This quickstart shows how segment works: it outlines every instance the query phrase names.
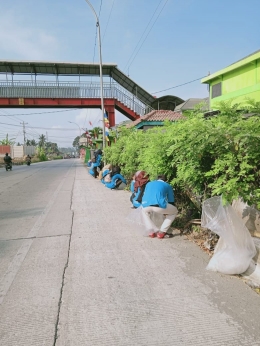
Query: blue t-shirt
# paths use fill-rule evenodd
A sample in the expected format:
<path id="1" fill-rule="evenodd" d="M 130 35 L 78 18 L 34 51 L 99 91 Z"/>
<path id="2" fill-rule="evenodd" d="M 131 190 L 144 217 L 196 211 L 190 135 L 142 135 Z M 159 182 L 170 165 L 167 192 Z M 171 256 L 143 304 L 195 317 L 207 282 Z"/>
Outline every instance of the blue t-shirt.
<path id="1" fill-rule="evenodd" d="M 107 183 L 105 183 L 105 186 L 112 189 L 113 188 L 117 185 L 116 184 L 117 180 L 121 180 L 123 183 L 127 184 L 127 183 L 125 179 L 122 175 L 117 173 L 118 174 L 116 174 L 112 177 L 111 182 Z"/>
<path id="2" fill-rule="evenodd" d="M 134 193 L 134 187 L 135 181 L 134 179 L 131 183 L 130 187 L 130 191 L 133 193 Z"/>
<path id="3" fill-rule="evenodd" d="M 99 167 L 101 163 L 102 157 L 102 155 L 98 155 L 96 158 L 96 162 L 94 163 L 93 164 L 94 167 Z"/>
<path id="4" fill-rule="evenodd" d="M 144 208 L 153 205 L 157 205 L 161 208 L 166 209 L 168 202 L 173 203 L 174 201 L 174 195 L 172 187 L 167 183 L 161 180 L 156 180 L 151 182 L 147 183 L 144 194 L 142 200 L 142 205 Z"/>

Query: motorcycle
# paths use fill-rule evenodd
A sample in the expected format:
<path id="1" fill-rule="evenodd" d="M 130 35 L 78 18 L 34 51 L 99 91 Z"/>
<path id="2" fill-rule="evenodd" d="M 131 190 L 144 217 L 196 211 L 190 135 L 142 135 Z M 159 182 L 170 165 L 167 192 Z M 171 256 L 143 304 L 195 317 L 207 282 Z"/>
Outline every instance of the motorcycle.
<path id="1" fill-rule="evenodd" d="M 26 163 L 29 167 L 31 163 L 31 158 L 29 156 L 27 157 L 26 158 Z"/>
<path id="2" fill-rule="evenodd" d="M 12 168 L 12 164 L 10 163 L 6 163 L 5 165 L 6 171 L 10 170 L 11 172 Z"/>

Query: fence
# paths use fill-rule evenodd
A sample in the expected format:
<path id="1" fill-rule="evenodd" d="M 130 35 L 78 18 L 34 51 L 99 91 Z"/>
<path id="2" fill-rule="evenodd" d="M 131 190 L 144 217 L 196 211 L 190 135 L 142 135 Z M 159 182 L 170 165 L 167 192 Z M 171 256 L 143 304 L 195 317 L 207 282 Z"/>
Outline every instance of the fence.
<path id="1" fill-rule="evenodd" d="M 71 82 L 52 82 L 38 81 L 34 82 L 28 81 L 15 81 L 11 82 L 5 81 L 0 81 L 0 98 L 101 98 L 100 84 L 95 82 L 83 82 L 79 83 Z M 103 98 L 112 98 L 116 99 L 133 111 L 141 116 L 146 114 L 154 109 L 145 104 L 139 99 L 137 95 L 132 94 L 117 83 L 103 83 Z"/>

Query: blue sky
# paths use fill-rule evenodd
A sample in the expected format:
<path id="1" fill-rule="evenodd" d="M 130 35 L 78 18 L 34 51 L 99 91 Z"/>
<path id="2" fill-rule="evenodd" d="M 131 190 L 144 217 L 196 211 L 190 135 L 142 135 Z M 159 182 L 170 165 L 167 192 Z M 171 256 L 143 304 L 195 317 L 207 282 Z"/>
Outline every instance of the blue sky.
<path id="1" fill-rule="evenodd" d="M 126 73 L 139 85 L 156 96 L 175 95 L 185 99 L 192 97 L 207 97 L 207 88 L 198 81 L 176 88 L 172 87 L 206 76 L 209 72 L 214 73 L 260 48 L 259 0 L 167 0 L 90 0 L 97 13 L 100 11 L 100 19 L 103 63 L 116 63 L 119 69 Z M 1 25 L 0 36 L 0 60 L 32 60 L 97 63 L 99 62 L 98 46 L 95 42 L 96 30 L 95 18 L 86 0 L 46 0 L 42 1 L 28 0 L 16 0 L 8 1 L 0 0 L 0 21 Z M 48 133 L 49 140 L 56 142 L 61 146 L 71 145 L 72 140 L 79 132 L 78 126 L 67 121 L 76 122 L 80 127 L 87 126 L 90 119 L 95 127 L 100 124 L 101 110 L 78 110 L 54 113 L 28 114 L 51 110 L 0 109 L 0 122 L 19 125 L 21 121 L 27 122 L 27 137 L 37 139 L 39 133 Z M 13 126 L 0 124 L 0 139 L 8 132 L 10 136 L 22 142 L 22 128 Z M 117 112 L 116 117 L 117 123 L 126 118 Z M 53 130 L 56 128 L 66 128 L 71 130 Z M 28 127 L 43 127 L 41 130 Z M 164 92 L 157 92 L 169 88 L 173 88 Z M 4 75 L 0 79 L 5 79 Z"/>

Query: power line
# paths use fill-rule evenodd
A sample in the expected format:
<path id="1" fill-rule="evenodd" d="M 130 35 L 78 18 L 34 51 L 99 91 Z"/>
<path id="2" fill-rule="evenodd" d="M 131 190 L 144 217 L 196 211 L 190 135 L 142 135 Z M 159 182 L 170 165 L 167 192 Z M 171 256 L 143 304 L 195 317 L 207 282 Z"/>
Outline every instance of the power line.
<path id="1" fill-rule="evenodd" d="M 96 47 L 97 37 L 97 33 L 98 27 L 96 26 L 95 38 L 94 45 L 93 59 L 93 63 L 94 63 L 95 55 Z M 102 5 L 102 0 L 101 1 L 99 10 L 98 19 L 98 21 L 100 16 Z M 91 76 L 91 80 L 92 82 L 92 78 Z"/>
<path id="2" fill-rule="evenodd" d="M 65 131 L 75 131 L 77 130 L 78 132 L 78 129 L 70 128 L 72 129 L 68 128 L 52 128 L 38 127 L 28 126 L 28 128 L 35 129 L 53 130 L 56 131 L 56 130 L 60 131 L 58 130 Z M 2 124 L 12 126 L 20 126 L 20 125 L 5 123 L 0 122 L 0 124 Z"/>
<path id="3" fill-rule="evenodd" d="M 29 113 L 13 114 L 7 114 L 9 115 L 4 114 L 0 114 L 0 116 L 9 116 L 24 115 L 30 115 L 45 114 L 53 113 L 64 112 L 76 110 L 78 110 L 78 108 L 72 108 L 74 109 L 70 109 L 55 111 L 43 112 Z"/>
<path id="4" fill-rule="evenodd" d="M 27 123 L 25 123 L 24 121 L 21 123 L 19 123 L 23 125 L 23 130 L 24 142 L 24 146 L 26 142 L 26 136 L 25 125 L 29 124 Z"/>
<path id="5" fill-rule="evenodd" d="M 166 5 L 168 1 L 169 0 L 166 0 L 161 10 L 156 18 L 154 22 L 144 39 L 141 45 L 134 56 L 130 63 L 128 65 L 128 70 L 130 66 L 131 66 L 140 50 L 141 49 L 149 34 L 154 26 L 160 15 Z"/>
<path id="6" fill-rule="evenodd" d="M 155 10 L 150 19 L 148 23 L 139 40 L 135 47 L 126 64 L 124 70 L 128 65 L 128 64 L 131 60 L 131 59 L 135 52 L 144 35 L 152 20 L 156 12 L 163 0 L 161 0 Z"/>
<path id="7" fill-rule="evenodd" d="M 113 1 L 110 12 L 108 18 L 104 32 L 102 39 L 103 41 L 106 33 L 106 32 L 110 19 L 114 4 L 115 0 L 113 0 Z"/>
<path id="8" fill-rule="evenodd" d="M 185 83 L 175 86 L 162 90 L 156 92 L 152 92 L 151 94 L 155 94 L 166 91 L 172 89 L 185 85 L 189 84 L 196 81 L 201 80 L 201 79 L 207 77 L 205 76 L 199 78 Z"/>

